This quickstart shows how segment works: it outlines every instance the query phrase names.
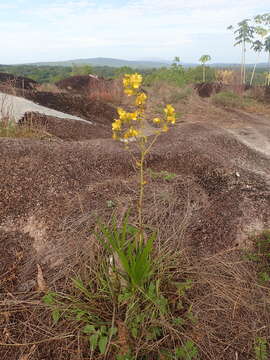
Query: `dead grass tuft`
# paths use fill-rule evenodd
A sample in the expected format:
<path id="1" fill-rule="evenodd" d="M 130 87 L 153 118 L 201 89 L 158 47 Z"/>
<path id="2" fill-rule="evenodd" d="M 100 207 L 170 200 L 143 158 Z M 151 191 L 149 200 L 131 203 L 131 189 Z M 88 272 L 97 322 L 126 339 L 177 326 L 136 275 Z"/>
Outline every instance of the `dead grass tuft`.
<path id="1" fill-rule="evenodd" d="M 257 274 L 256 269 L 251 262 L 243 259 L 243 254 L 238 249 L 232 249 L 219 254 L 202 259 L 191 270 L 194 274 L 196 281 L 196 286 L 193 290 L 192 295 L 192 306 L 194 313 L 198 319 L 198 323 L 196 327 L 191 330 L 190 335 L 196 337 L 199 345 L 205 354 L 205 358 L 212 359 L 244 359 L 254 359 L 254 342 L 257 337 L 263 337 L 270 341 L 270 314 L 269 309 L 270 303 L 269 299 L 270 287 L 258 285 Z"/>

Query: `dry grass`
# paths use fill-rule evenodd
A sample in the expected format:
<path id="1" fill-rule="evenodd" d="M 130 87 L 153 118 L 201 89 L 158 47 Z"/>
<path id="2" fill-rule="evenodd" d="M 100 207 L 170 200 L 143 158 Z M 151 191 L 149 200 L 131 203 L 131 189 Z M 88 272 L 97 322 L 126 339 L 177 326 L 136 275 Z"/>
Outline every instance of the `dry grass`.
<path id="1" fill-rule="evenodd" d="M 270 314 L 269 309 L 270 303 L 269 299 L 270 287 L 259 285 L 256 270 L 252 263 L 243 259 L 243 253 L 236 249 L 232 249 L 225 252 L 201 260 L 193 269 L 195 270 L 196 286 L 193 293 L 192 306 L 198 320 L 198 324 L 195 328 L 191 329 L 191 333 L 197 337 L 197 342 L 205 354 L 205 358 L 212 359 L 254 359 L 254 342 L 257 337 L 263 337 L 270 341 Z"/>
<path id="2" fill-rule="evenodd" d="M 87 96 L 90 100 L 98 100 L 103 101 L 108 103 L 117 104 L 117 105 L 122 104 L 124 97 L 122 82 L 119 78 L 118 80 L 112 80 L 109 82 L 102 81 L 98 82 L 95 83 L 95 87 L 90 89 L 89 90 Z"/>
<path id="3" fill-rule="evenodd" d="M 59 89 L 55 84 L 49 83 L 45 83 L 37 86 L 36 89 L 41 92 L 48 92 L 56 94 L 63 93 L 67 92 L 63 89 Z"/>
<path id="4" fill-rule="evenodd" d="M 183 299 L 184 303 L 192 310 L 194 320 L 190 322 L 181 335 L 183 341 L 187 339 L 192 340 L 200 351 L 200 360 L 241 360 L 254 359 L 254 343 L 256 338 L 262 337 L 270 341 L 270 321 L 269 302 L 270 287 L 258 285 L 256 269 L 249 261 L 243 259 L 243 253 L 235 248 L 210 257 L 199 258 L 183 255 L 178 259 L 179 267 L 176 272 L 179 278 L 192 280 L 194 285 Z M 1 332 L 0 352 L 2 360 L 7 360 L 24 356 L 32 351 L 31 360 L 56 358 L 60 360 L 73 359 L 89 359 L 89 352 L 87 343 L 80 333 L 77 322 L 64 321 L 54 324 L 50 319 L 50 315 L 40 300 L 43 294 L 36 292 L 25 294 L 3 294 L 0 304 L 1 310 Z M 77 258 L 77 265 L 67 264 L 68 268 L 75 274 L 88 279 L 95 273 L 97 264 L 92 258 L 90 267 L 85 252 L 82 259 Z M 112 314 L 112 310 L 107 303 L 101 302 L 98 306 L 103 314 L 110 320 Z M 138 353 L 149 352 L 148 345 L 140 341 L 136 344 Z M 73 291 L 70 287 L 70 283 L 62 280 L 57 286 L 61 285 L 62 291 L 68 292 Z M 125 345 L 130 335 L 125 332 Z M 102 355 L 94 359 L 105 359 Z M 95 253 L 99 253 L 100 249 L 96 248 Z M 77 257 L 83 254 L 78 251 Z M 114 356 L 106 358 L 113 360 Z M 151 355 L 146 359 L 153 359 Z M 119 325 L 124 324 L 119 320 Z M 176 311 L 175 317 L 179 316 Z"/>

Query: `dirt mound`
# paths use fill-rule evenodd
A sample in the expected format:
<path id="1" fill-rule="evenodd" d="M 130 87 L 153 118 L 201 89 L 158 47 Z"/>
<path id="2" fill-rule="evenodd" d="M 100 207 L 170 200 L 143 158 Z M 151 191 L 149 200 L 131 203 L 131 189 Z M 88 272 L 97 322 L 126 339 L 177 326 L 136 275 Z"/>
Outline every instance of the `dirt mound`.
<path id="1" fill-rule="evenodd" d="M 111 127 L 101 124 L 94 123 L 88 124 L 85 122 L 75 120 L 67 119 L 63 119 L 55 117 L 43 115 L 43 114 L 32 112 L 27 112 L 20 121 L 20 125 L 28 125 L 32 127 L 36 127 L 46 133 L 63 140 L 76 141 L 87 140 L 92 139 L 103 138 L 107 138 L 111 137 Z"/>
<path id="2" fill-rule="evenodd" d="M 117 117 L 117 113 L 114 107 L 99 100 L 92 99 L 92 100 L 81 95 L 75 95 L 63 93 L 57 93 L 34 91 L 29 91 L 24 93 L 24 97 L 38 104 L 63 112 L 80 117 L 87 120 L 111 126 L 113 119 Z"/>
<path id="3" fill-rule="evenodd" d="M 200 97 L 206 98 L 204 97 L 209 97 L 214 94 L 220 92 L 222 89 L 222 83 L 217 83 L 219 82 L 213 83 L 207 83 L 205 82 L 201 83 L 195 84 L 194 88 L 196 89 Z"/>
<path id="4" fill-rule="evenodd" d="M 177 174 L 177 180 L 169 186 L 166 180 L 149 177 L 147 192 L 149 208 L 147 223 L 159 227 L 162 221 L 165 230 L 160 229 L 162 238 L 170 237 L 175 243 L 179 243 L 181 222 L 184 215 L 188 196 L 192 209 L 186 230 L 186 239 L 200 252 L 212 253 L 229 247 L 238 242 L 248 222 L 257 221 L 263 224 L 270 219 L 270 191 L 263 174 L 270 171 L 269 159 L 237 141 L 232 134 L 212 126 L 197 124 L 186 124 L 163 136 L 150 155 L 147 166 L 156 172 L 164 170 Z M 0 163 L 2 176 L 1 180 L 0 215 L 2 225 L 6 230 L 10 225 L 18 231 L 24 232 L 29 225 L 30 220 L 42 225 L 43 233 L 40 240 L 44 246 L 54 247 L 56 243 L 66 241 L 69 234 L 68 228 L 91 213 L 110 213 L 110 209 L 106 207 L 106 201 L 111 200 L 120 206 L 119 197 L 125 205 L 135 208 L 136 193 L 129 191 L 134 185 L 134 172 L 128 154 L 121 145 L 109 139 L 100 139 L 78 143 L 63 143 L 27 140 L 28 141 L 3 139 L 0 143 L 1 158 Z M 153 199 L 159 199 L 156 216 L 150 209 L 153 204 Z M 92 226 L 96 220 L 92 217 Z M 38 225 L 32 225 L 36 230 Z M 49 239 L 55 239 L 53 244 Z M 251 169 L 256 168 L 256 173 Z"/>
<path id="5" fill-rule="evenodd" d="M 102 88 L 105 90 L 112 88 L 114 84 L 114 80 L 107 80 L 103 78 L 99 78 L 95 76 L 91 75 L 79 75 L 77 76 L 73 76 L 62 80 L 56 83 L 57 87 L 65 90 L 72 93 L 87 93 L 87 94 L 91 93 L 91 91 Z"/>
<path id="6" fill-rule="evenodd" d="M 265 86 L 264 92 L 264 96 L 266 101 L 270 102 L 270 86 Z"/>
<path id="7" fill-rule="evenodd" d="M 40 294 L 36 293 L 37 264 L 42 267 L 44 276 L 51 289 L 57 288 L 74 274 L 74 269 L 86 258 L 93 256 L 95 241 L 93 234 L 96 230 L 96 223 L 100 217 L 106 221 L 114 216 L 118 219 L 129 207 L 131 224 L 136 222 L 137 195 L 134 190 L 138 183 L 137 174 L 123 145 L 112 140 L 99 138 L 87 141 L 72 142 L 7 139 L 0 139 L 0 167 L 1 171 L 0 194 L 0 234 L 1 246 L 0 255 L 4 258 L 0 265 L 0 294 L 15 293 L 16 297 L 10 295 L 10 302 L 18 301 L 20 296 L 37 300 L 40 305 Z M 158 230 L 160 241 L 170 241 L 173 248 L 182 247 L 188 248 L 196 255 L 211 255 L 208 259 L 213 259 L 216 253 L 230 248 L 247 246 L 250 233 L 270 226 L 270 163 L 268 155 L 245 143 L 231 131 L 206 123 L 179 123 L 174 129 L 163 135 L 152 149 L 147 161 L 147 180 L 144 207 L 144 223 Z M 19 334 L 21 324 L 28 326 L 27 319 L 34 316 L 25 309 L 22 301 L 23 314 L 14 312 L 8 320 L 12 340 L 22 343 L 38 342 L 53 335 L 51 323 L 47 323 L 50 316 L 42 311 L 42 316 L 36 316 L 34 326 L 40 331 L 25 331 Z M 57 341 L 55 346 L 50 343 L 38 346 L 33 359 L 70 359 L 71 353 L 62 349 L 73 349 L 69 340 Z M 3 359 L 19 358 L 24 348 L 18 346 L 9 348 L 1 347 L 0 354 Z M 48 121 L 51 130 L 58 134 L 62 129 L 56 119 L 41 119 L 36 121 Z M 244 117 L 243 121 L 250 125 L 256 120 L 256 129 L 267 125 L 265 120 Z M 72 126 L 64 133 L 72 135 L 76 130 L 70 122 L 63 127 Z M 225 354 L 210 359 L 227 359 Z M 214 297 L 210 314 L 215 305 L 218 297 Z M 136 155 L 136 148 L 131 144 L 130 149 Z M 237 297 L 232 300 L 235 312 Z M 213 266 L 207 273 L 212 277 Z M 220 298 L 224 297 L 222 288 Z M 57 324 L 53 329 L 57 333 Z M 12 343 L 9 337 L 6 342 Z"/>
<path id="8" fill-rule="evenodd" d="M 5 86 L 15 87 L 16 88 L 30 90 L 30 89 L 34 89 L 37 84 L 37 82 L 31 79 L 19 76 L 16 76 L 12 74 L 4 73 L 0 73 L 0 85 Z"/>

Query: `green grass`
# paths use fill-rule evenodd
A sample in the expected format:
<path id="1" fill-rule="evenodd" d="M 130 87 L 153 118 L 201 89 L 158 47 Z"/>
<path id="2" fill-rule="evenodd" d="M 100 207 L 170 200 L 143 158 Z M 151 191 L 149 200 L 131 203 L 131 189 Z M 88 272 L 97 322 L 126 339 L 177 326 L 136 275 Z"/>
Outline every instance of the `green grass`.
<path id="1" fill-rule="evenodd" d="M 270 230 L 264 230 L 261 234 L 255 237 L 255 247 L 254 251 L 250 256 L 252 261 L 253 260 L 257 264 L 258 268 L 258 275 L 260 283 L 264 284 L 265 285 L 270 285 Z"/>
<path id="2" fill-rule="evenodd" d="M 242 109 L 256 106 L 257 104 L 256 100 L 246 96 L 241 96 L 234 93 L 230 91 L 223 91 L 221 92 L 216 94 L 211 97 L 212 101 L 215 105 L 224 107 L 229 108 L 242 108 Z"/>
<path id="3" fill-rule="evenodd" d="M 96 260 L 96 264 L 90 268 L 86 279 L 77 278 L 72 280 L 74 290 L 69 294 L 50 292 L 44 296 L 43 301 L 51 310 L 53 322 L 73 323 L 74 328 L 80 328 L 80 336 L 85 338 L 89 345 L 89 353 L 91 359 L 101 356 L 122 360 L 145 359 L 151 358 L 160 359 L 198 359 L 199 350 L 193 341 L 185 339 L 185 328 L 197 321 L 186 299 L 188 293 L 193 286 L 192 280 L 185 277 L 181 272 L 181 262 L 182 254 L 168 249 L 154 249 L 153 244 L 157 236 L 148 229 L 143 242 L 138 242 L 139 229 L 128 223 L 128 216 L 119 228 L 114 220 L 110 225 L 100 225 L 96 235 L 101 246 L 99 255 Z"/>

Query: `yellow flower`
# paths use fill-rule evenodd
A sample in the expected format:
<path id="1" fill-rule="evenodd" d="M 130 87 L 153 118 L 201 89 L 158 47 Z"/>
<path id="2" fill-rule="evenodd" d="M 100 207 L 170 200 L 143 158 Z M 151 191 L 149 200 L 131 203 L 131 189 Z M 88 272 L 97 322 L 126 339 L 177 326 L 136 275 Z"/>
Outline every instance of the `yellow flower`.
<path id="1" fill-rule="evenodd" d="M 136 121 L 138 116 L 138 113 L 136 112 L 132 113 L 129 114 L 131 120 L 132 120 Z"/>
<path id="2" fill-rule="evenodd" d="M 127 115 L 126 111 L 121 108 L 118 108 L 117 111 L 120 119 L 123 121 L 126 119 L 126 113 Z"/>
<path id="3" fill-rule="evenodd" d="M 130 84 L 130 80 L 128 75 L 125 75 L 124 80 L 123 78 L 123 83 L 124 87 L 128 87 Z"/>
<path id="4" fill-rule="evenodd" d="M 159 118 L 155 118 L 154 117 L 153 122 L 157 124 L 161 122 L 161 119 Z"/>
<path id="5" fill-rule="evenodd" d="M 137 94 L 136 93 L 136 89 L 138 89 L 141 85 L 142 81 L 142 77 L 140 74 L 134 73 L 136 74 L 125 74 L 124 78 L 123 79 L 124 92 L 129 96 Z"/>
<path id="6" fill-rule="evenodd" d="M 131 127 L 125 132 L 124 137 L 124 139 L 127 139 L 131 137 L 135 137 L 139 135 L 139 131 L 132 127 Z"/>
<path id="7" fill-rule="evenodd" d="M 113 131 L 117 131 L 121 130 L 121 126 L 122 124 L 120 119 L 116 119 L 112 124 L 112 129 Z"/>
<path id="8" fill-rule="evenodd" d="M 162 131 L 165 132 L 167 132 L 169 129 L 167 125 L 165 123 L 163 127 L 162 126 Z"/>
<path id="9" fill-rule="evenodd" d="M 173 106 L 169 104 L 168 104 L 164 110 L 164 112 L 165 112 L 167 116 L 171 116 L 175 114 L 175 110 Z"/>
<path id="10" fill-rule="evenodd" d="M 136 91 L 134 89 L 130 88 L 126 88 L 124 91 L 125 94 L 129 96 L 135 95 L 136 93 Z"/>
<path id="11" fill-rule="evenodd" d="M 134 89 L 138 89 L 141 85 L 142 81 L 142 75 L 141 75 L 137 73 L 130 75 L 130 81 L 131 85 Z"/>
<path id="12" fill-rule="evenodd" d="M 175 119 L 175 114 L 174 114 L 170 116 L 167 116 L 167 122 L 172 123 L 170 124 L 175 124 L 176 118 Z"/>
<path id="13" fill-rule="evenodd" d="M 113 131 L 113 133 L 112 137 L 114 140 L 118 140 L 119 138 L 119 137 L 115 131 Z"/>
<path id="14" fill-rule="evenodd" d="M 136 106 L 139 106 L 144 105 L 147 99 L 147 95 L 146 94 L 142 92 L 143 93 L 140 93 L 138 94 L 135 102 Z"/>

